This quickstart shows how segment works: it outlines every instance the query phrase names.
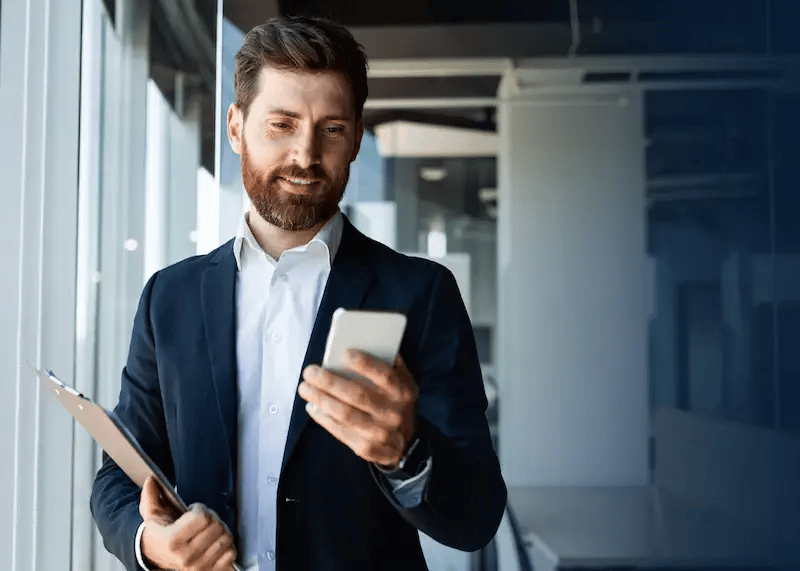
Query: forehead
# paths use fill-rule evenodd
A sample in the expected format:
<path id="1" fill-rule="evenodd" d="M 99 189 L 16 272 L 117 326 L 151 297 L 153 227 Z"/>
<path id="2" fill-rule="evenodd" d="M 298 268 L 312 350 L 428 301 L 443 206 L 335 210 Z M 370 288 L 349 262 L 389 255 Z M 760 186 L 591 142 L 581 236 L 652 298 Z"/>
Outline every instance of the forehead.
<path id="1" fill-rule="evenodd" d="M 273 109 L 284 109 L 301 115 L 312 114 L 332 115 L 355 118 L 355 107 L 354 98 L 349 80 L 343 73 L 328 70 L 311 72 L 279 69 L 271 67 L 263 67 L 259 74 L 258 89 L 252 104 L 257 114 L 267 113 Z"/>

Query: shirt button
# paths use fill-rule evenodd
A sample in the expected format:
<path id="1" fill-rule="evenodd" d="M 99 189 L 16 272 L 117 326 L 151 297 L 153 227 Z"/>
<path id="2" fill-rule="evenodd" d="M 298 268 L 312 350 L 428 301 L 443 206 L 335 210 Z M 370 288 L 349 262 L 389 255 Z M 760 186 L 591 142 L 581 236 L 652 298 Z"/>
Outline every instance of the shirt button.
<path id="1" fill-rule="evenodd" d="M 275 555 L 274 551 L 270 550 L 266 552 L 267 559 L 271 561 L 275 559 Z"/>
<path id="2" fill-rule="evenodd" d="M 279 407 L 275 404 L 271 404 L 268 409 L 269 412 L 274 415 L 278 413 Z"/>
<path id="3" fill-rule="evenodd" d="M 280 342 L 281 338 L 281 337 L 280 333 L 274 332 L 271 337 L 272 337 L 273 342 L 277 343 Z"/>
<path id="4" fill-rule="evenodd" d="M 268 477 L 268 483 L 273 485 L 277 484 L 278 480 L 276 477 Z"/>
<path id="5" fill-rule="evenodd" d="M 282 282 L 287 282 L 288 280 L 288 276 L 285 274 L 281 274 L 280 273 L 279 278 Z"/>

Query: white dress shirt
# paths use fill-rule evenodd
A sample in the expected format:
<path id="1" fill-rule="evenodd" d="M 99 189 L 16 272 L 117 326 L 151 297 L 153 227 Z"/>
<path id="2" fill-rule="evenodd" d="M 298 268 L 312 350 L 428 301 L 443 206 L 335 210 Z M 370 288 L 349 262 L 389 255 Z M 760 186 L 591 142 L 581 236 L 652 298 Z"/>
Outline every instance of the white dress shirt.
<path id="1" fill-rule="evenodd" d="M 278 482 L 294 399 L 307 347 L 334 258 L 340 244 L 344 223 L 342 213 L 338 211 L 309 242 L 286 251 L 276 261 L 263 251 L 250 230 L 247 213 L 243 216 L 233 246 L 238 270 L 236 278 L 236 335 L 238 426 L 239 435 L 237 496 L 239 543 L 239 560 L 246 571 L 275 571 L 277 496 Z M 389 480 L 396 497 L 402 505 L 409 507 L 419 504 L 431 467 L 431 458 L 422 473 L 409 480 Z M 139 564 L 145 569 L 140 547 L 143 523 L 138 530 L 135 547 Z"/>
<path id="2" fill-rule="evenodd" d="M 341 213 L 337 212 L 309 243 L 283 252 L 277 263 L 265 253 L 255 240 L 244 217 L 234 244 L 238 268 L 236 288 L 237 334 L 236 346 L 238 390 L 239 454 L 238 486 L 240 561 L 246 569 L 258 564 L 259 571 L 275 570 L 277 488 L 292 408 L 303 361 L 333 260 L 341 240 L 343 221 Z"/>

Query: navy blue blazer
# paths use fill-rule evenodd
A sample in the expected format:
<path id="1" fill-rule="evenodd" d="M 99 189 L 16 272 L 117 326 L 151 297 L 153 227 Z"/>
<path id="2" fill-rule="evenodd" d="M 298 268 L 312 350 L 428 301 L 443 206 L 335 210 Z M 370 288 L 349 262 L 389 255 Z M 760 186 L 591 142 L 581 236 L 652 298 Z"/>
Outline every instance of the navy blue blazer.
<path id="1" fill-rule="evenodd" d="M 343 235 L 312 331 L 303 366 L 321 361 L 333 311 L 338 307 L 397 310 L 409 318 L 400 351 L 419 387 L 418 434 L 428 442 L 434 462 L 421 505 L 407 510 L 397 503 L 381 474 L 308 418 L 302 399 L 295 397 L 278 489 L 276 562 L 278 570 L 427 570 L 420 547 L 417 529 L 446 545 L 471 552 L 489 543 L 498 527 L 506 503 L 506 491 L 485 418 L 486 401 L 472 330 L 453 275 L 439 264 L 402 255 L 362 235 L 346 219 Z M 123 372 L 119 401 L 115 411 L 188 503 L 201 502 L 213 509 L 236 535 L 237 405 L 235 345 L 235 260 L 231 241 L 206 255 L 189 258 L 156 273 L 145 286 L 134 321 L 129 356 Z M 107 549 L 118 557 L 130 571 L 138 570 L 133 543 L 141 518 L 138 512 L 139 488 L 106 456 L 93 485 L 91 509 Z"/>

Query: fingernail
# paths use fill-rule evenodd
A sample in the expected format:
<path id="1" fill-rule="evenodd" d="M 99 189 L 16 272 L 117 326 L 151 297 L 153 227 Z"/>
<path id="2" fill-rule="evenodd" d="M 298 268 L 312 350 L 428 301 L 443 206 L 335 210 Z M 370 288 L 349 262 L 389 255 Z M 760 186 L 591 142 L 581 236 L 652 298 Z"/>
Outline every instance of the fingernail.
<path id="1" fill-rule="evenodd" d="M 308 413 L 312 413 L 316 411 L 317 408 L 315 404 L 310 402 L 307 402 L 306 405 L 306 410 Z"/>
<path id="2" fill-rule="evenodd" d="M 305 375 L 310 378 L 314 378 L 318 376 L 320 373 L 320 367 L 316 365 L 311 365 L 307 367 L 305 371 Z"/>

